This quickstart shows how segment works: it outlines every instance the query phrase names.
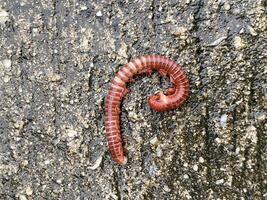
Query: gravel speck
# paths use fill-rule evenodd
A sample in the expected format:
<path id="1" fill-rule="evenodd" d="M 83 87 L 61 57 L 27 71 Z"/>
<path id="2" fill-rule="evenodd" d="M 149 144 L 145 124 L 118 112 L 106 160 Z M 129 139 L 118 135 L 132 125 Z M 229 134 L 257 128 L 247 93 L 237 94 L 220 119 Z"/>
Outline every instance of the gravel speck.
<path id="1" fill-rule="evenodd" d="M 162 157 L 163 152 L 161 146 L 160 148 L 160 144 L 156 149 L 157 158 L 158 157 Z"/>
<path id="2" fill-rule="evenodd" d="M 194 164 L 196 165 L 193 165 L 193 169 L 194 171 L 198 171 L 198 165 Z"/>
<path id="3" fill-rule="evenodd" d="M 32 188 L 29 186 L 28 186 L 25 191 L 26 193 L 27 194 L 25 195 L 32 196 L 33 192 Z"/>
<path id="4" fill-rule="evenodd" d="M 81 5 L 80 8 L 81 11 L 84 11 L 88 9 L 88 7 L 84 5 Z"/>
<path id="5" fill-rule="evenodd" d="M 99 156 L 93 165 L 88 167 L 89 169 L 93 170 L 97 169 L 100 165 L 102 161 L 103 157 L 103 155 L 102 155 L 100 156 Z"/>
<path id="6" fill-rule="evenodd" d="M 242 49 L 246 46 L 244 42 L 240 36 L 236 36 L 234 39 L 234 45 L 237 50 L 238 50 Z"/>
<path id="7" fill-rule="evenodd" d="M 4 25 L 5 23 L 8 19 L 8 12 L 0 8 L 0 25 Z"/>
<path id="8" fill-rule="evenodd" d="M 74 130 L 70 129 L 68 129 L 67 132 L 67 136 L 70 138 L 72 138 L 78 135 L 78 132 Z"/>
<path id="9" fill-rule="evenodd" d="M 172 190 L 166 185 L 164 185 L 163 188 L 164 191 L 169 192 Z"/>
<path id="10" fill-rule="evenodd" d="M 158 142 L 158 138 L 156 136 L 154 137 L 150 140 L 150 142 L 153 146 L 154 145 Z"/>
<path id="11" fill-rule="evenodd" d="M 255 116 L 257 120 L 261 122 L 265 120 L 266 118 L 266 113 L 262 112 L 260 113 L 256 113 Z"/>
<path id="12" fill-rule="evenodd" d="M 220 123 L 222 127 L 226 127 L 227 125 L 227 116 L 228 118 L 227 114 L 223 114 L 220 119 Z"/>
<path id="13" fill-rule="evenodd" d="M 19 195 L 19 200 L 27 200 L 26 196 L 24 195 Z"/>
<path id="14" fill-rule="evenodd" d="M 217 185 L 220 185 L 224 183 L 224 179 L 220 179 L 215 182 Z"/>
<path id="15" fill-rule="evenodd" d="M 218 45 L 224 40 L 228 37 L 227 36 L 223 36 L 221 37 L 220 37 L 214 41 L 209 44 L 206 45 L 209 47 L 213 47 Z"/>
<path id="16" fill-rule="evenodd" d="M 228 3 L 230 2 L 225 2 L 223 6 L 223 7 L 225 11 L 229 11 L 231 8 L 230 4 Z"/>
<path id="17" fill-rule="evenodd" d="M 101 17 L 102 16 L 102 12 L 100 11 L 99 10 L 96 14 L 97 17 Z"/>
<path id="18" fill-rule="evenodd" d="M 183 177 L 184 179 L 188 179 L 190 177 L 186 174 L 184 174 Z"/>
<path id="19" fill-rule="evenodd" d="M 12 64 L 10 59 L 5 59 L 1 61 L 3 62 L 2 63 L 6 70 L 9 71 L 11 70 L 11 64 Z"/>
<path id="20" fill-rule="evenodd" d="M 252 126 L 247 127 L 246 132 L 246 137 L 252 141 L 252 142 L 256 144 L 258 139 L 257 136 L 257 131 L 256 127 L 251 125 Z"/>
<path id="21" fill-rule="evenodd" d="M 258 34 L 254 29 L 252 26 L 248 25 L 247 28 L 249 32 L 252 36 L 257 36 Z"/>
<path id="22" fill-rule="evenodd" d="M 199 157 L 199 161 L 200 163 L 204 163 L 204 161 L 205 161 L 203 157 Z"/>

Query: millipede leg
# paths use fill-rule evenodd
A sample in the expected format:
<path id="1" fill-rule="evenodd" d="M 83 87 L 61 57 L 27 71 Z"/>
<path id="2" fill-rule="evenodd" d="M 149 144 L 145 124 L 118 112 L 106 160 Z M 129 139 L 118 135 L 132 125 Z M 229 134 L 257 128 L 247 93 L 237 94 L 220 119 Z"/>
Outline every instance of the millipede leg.
<path id="1" fill-rule="evenodd" d="M 167 71 L 163 69 L 159 69 L 159 71 L 158 71 L 161 76 L 166 76 L 167 75 Z"/>

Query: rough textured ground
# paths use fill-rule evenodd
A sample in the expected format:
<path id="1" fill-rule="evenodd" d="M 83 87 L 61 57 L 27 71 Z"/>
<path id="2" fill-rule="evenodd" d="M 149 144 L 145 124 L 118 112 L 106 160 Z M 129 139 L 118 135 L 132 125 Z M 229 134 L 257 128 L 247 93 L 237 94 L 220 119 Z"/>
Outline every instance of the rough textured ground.
<path id="1" fill-rule="evenodd" d="M 0 182 L 0 199 L 18 199 L 23 200 L 38 199 L 132 199 L 267 199 L 267 103 L 267 63 L 266 0 L 217 0 L 144 0 L 135 1 L 121 0 L 99 1 L 71 0 L 62 1 L 56 0 L 0 0 Z M 146 102 L 148 96 L 161 89 L 169 86 L 169 78 L 160 78 L 156 72 L 150 77 L 137 77 L 135 83 L 129 85 L 131 92 L 124 100 L 122 110 L 122 128 L 127 147 L 128 164 L 124 166 L 117 166 L 111 160 L 107 150 L 103 122 L 104 98 L 107 92 L 109 82 L 120 67 L 134 57 L 152 53 L 164 55 L 182 64 L 189 77 L 191 86 L 191 95 L 187 102 L 177 110 L 165 113 L 156 113 L 149 108 Z"/>

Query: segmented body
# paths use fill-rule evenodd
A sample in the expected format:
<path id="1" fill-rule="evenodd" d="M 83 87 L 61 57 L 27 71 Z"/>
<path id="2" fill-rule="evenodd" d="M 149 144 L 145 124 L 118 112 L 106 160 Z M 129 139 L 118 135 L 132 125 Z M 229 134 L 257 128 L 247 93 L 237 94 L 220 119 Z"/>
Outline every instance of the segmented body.
<path id="1" fill-rule="evenodd" d="M 189 94 L 189 82 L 187 78 L 185 73 L 177 63 L 167 58 L 162 56 L 152 55 L 147 55 L 149 56 L 144 56 L 134 59 L 122 67 L 117 73 L 114 79 L 112 80 L 110 88 L 106 97 L 105 108 L 105 123 L 106 135 L 108 143 L 108 147 L 111 154 L 112 158 L 116 163 L 121 164 L 126 164 L 126 158 L 124 155 L 121 136 L 120 127 L 120 118 L 119 118 L 121 102 L 123 97 L 128 91 L 126 87 L 126 83 L 130 81 L 134 75 L 144 73 L 152 74 L 150 73 L 154 70 L 156 70 L 162 75 L 169 75 L 174 87 L 170 88 L 164 93 L 160 92 L 153 96 L 149 97 L 148 102 L 149 106 L 153 109 L 160 112 L 171 110 L 179 107 L 187 98 Z"/>

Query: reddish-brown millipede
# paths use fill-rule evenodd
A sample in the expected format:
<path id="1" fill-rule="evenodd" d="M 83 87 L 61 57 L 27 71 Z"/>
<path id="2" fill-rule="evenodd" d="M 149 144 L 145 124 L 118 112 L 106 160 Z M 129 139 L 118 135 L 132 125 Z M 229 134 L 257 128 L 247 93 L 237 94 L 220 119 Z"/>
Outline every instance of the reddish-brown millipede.
<path id="1" fill-rule="evenodd" d="M 189 82 L 187 78 L 185 73 L 177 63 L 165 57 L 156 55 L 147 55 L 149 56 L 144 56 L 134 59 L 122 67 L 117 73 L 114 79 L 112 80 L 110 88 L 106 97 L 105 104 L 105 123 L 106 135 L 108 143 L 108 147 L 113 160 L 119 164 L 126 164 L 126 158 L 124 155 L 121 136 L 120 129 L 120 120 L 119 116 L 120 112 L 120 107 L 123 96 L 127 94 L 128 91 L 126 87 L 126 83 L 130 81 L 134 75 L 143 73 L 147 73 L 151 74 L 152 70 L 157 70 L 162 76 L 169 75 L 174 87 L 168 89 L 165 93 L 160 92 L 148 98 L 148 102 L 149 106 L 153 109 L 160 112 L 171 110 L 179 107 L 187 98 L 189 94 Z"/>

